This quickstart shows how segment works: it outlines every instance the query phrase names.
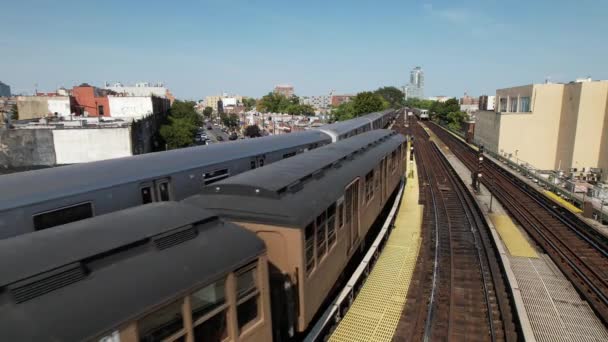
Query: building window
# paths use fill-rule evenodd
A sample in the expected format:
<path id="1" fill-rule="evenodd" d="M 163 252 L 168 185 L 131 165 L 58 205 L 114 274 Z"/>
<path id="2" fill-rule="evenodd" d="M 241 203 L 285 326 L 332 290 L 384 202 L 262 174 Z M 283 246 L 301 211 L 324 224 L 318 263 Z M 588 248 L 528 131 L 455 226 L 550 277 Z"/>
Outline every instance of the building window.
<path id="1" fill-rule="evenodd" d="M 98 115 L 100 116 L 104 116 L 104 106 L 102 105 L 98 105 Z"/>
<path id="2" fill-rule="evenodd" d="M 242 331 L 245 326 L 249 323 L 255 321 L 258 316 L 259 307 L 258 303 L 259 292 L 257 284 L 257 267 L 252 267 L 247 270 L 237 275 L 237 319 L 239 331 Z"/>
<path id="3" fill-rule="evenodd" d="M 317 254 L 317 260 L 321 260 L 321 258 L 325 255 L 326 251 L 326 247 L 327 229 L 326 225 L 327 221 L 326 213 L 325 211 L 319 215 L 316 220 L 316 224 Z"/>
<path id="4" fill-rule="evenodd" d="M 520 100 L 520 112 L 531 112 L 530 107 L 530 97 L 521 97 Z"/>
<path id="5" fill-rule="evenodd" d="M 195 292 L 190 296 L 191 301 L 193 329 L 195 341 L 220 341 L 224 339 L 228 336 L 226 314 L 228 305 L 225 298 L 225 280 L 222 279 Z"/>
<path id="6" fill-rule="evenodd" d="M 365 177 L 365 201 L 367 202 L 371 201 L 372 197 L 373 197 L 374 179 L 374 172 L 373 170 L 369 172 L 368 172 Z"/>
<path id="7" fill-rule="evenodd" d="M 314 222 L 305 227 L 305 262 L 306 272 L 309 274 L 315 265 L 314 250 Z"/>
<path id="8" fill-rule="evenodd" d="M 499 111 L 502 112 L 506 112 L 507 110 L 507 98 L 505 97 L 501 97 L 499 100 Z"/>
<path id="9" fill-rule="evenodd" d="M 512 113 L 518 112 L 518 98 L 516 97 L 509 97 L 510 101 L 510 108 L 509 112 L 514 112 Z"/>
<path id="10" fill-rule="evenodd" d="M 138 328 L 140 340 L 144 342 L 160 341 L 176 334 L 183 329 L 182 300 L 180 300 L 164 307 L 146 316 L 142 319 L 138 321 Z"/>
<path id="11" fill-rule="evenodd" d="M 62 208 L 33 216 L 34 226 L 36 231 L 81 220 L 92 217 L 93 213 L 92 202 L 88 202 L 72 206 Z"/>

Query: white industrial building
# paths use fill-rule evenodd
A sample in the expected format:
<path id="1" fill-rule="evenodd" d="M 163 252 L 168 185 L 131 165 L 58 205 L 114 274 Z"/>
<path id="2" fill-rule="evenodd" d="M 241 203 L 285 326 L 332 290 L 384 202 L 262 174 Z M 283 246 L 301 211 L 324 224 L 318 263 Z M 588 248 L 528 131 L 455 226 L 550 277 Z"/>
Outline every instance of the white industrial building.
<path id="1" fill-rule="evenodd" d="M 121 118 L 127 118 L 133 120 L 139 120 L 154 113 L 153 102 L 154 98 L 150 96 L 108 96 L 109 106 L 112 117 Z"/>
<path id="2" fill-rule="evenodd" d="M 152 96 L 165 97 L 167 94 L 167 88 L 160 82 L 153 84 L 146 82 L 141 82 L 137 83 L 133 86 L 124 86 L 122 83 L 118 82 L 110 85 L 106 82 L 104 89 L 110 90 L 116 92 L 120 94 L 131 96 Z"/>

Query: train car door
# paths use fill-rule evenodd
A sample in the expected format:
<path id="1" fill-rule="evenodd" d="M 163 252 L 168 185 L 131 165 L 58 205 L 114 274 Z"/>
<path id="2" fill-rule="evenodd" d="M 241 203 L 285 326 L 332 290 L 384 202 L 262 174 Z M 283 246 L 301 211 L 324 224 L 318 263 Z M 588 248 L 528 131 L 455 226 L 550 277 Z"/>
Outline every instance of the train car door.
<path id="1" fill-rule="evenodd" d="M 170 180 L 169 178 L 165 178 L 163 179 L 156 180 L 154 181 L 156 192 L 156 201 L 170 201 L 173 199 L 172 190 L 170 184 Z"/>
<path id="2" fill-rule="evenodd" d="M 345 192 L 345 210 L 346 208 L 345 216 L 346 214 L 345 220 L 348 226 L 347 237 L 347 250 L 350 254 L 350 252 L 354 246 L 358 243 L 359 237 L 359 179 L 357 179 L 348 186 Z"/>
<path id="3" fill-rule="evenodd" d="M 381 176 L 381 185 L 382 197 L 384 201 L 387 197 L 386 190 L 386 164 L 386 157 L 384 157 L 381 162 L 381 166 L 380 170 Z"/>

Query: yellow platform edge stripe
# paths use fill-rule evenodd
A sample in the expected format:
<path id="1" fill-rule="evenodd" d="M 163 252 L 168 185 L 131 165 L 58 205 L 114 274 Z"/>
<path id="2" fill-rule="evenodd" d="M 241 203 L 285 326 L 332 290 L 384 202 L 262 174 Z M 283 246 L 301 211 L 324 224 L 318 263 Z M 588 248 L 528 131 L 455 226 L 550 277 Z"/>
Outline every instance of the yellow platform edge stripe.
<path id="1" fill-rule="evenodd" d="M 544 194 L 548 197 L 554 201 L 558 203 L 568 210 L 576 214 L 579 214 L 583 212 L 582 210 L 569 202 L 565 200 L 558 195 L 553 192 L 547 190 L 543 190 Z"/>
<path id="2" fill-rule="evenodd" d="M 491 220 L 508 250 L 512 256 L 534 258 L 538 258 L 538 255 L 533 247 L 514 223 L 508 215 L 502 214 L 489 214 Z"/>

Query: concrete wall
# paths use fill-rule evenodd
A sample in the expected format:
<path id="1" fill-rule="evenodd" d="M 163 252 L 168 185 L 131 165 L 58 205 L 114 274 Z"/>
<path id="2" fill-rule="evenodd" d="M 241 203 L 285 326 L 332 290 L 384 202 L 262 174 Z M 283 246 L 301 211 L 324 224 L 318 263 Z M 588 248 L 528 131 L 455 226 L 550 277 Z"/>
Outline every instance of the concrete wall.
<path id="1" fill-rule="evenodd" d="M 542 85 L 530 85 L 505 89 L 497 90 L 497 98 L 507 97 L 512 98 L 530 96 L 532 112 L 528 113 L 501 113 L 499 145 L 499 149 L 507 153 L 511 153 L 519 159 L 529 163 L 540 169 L 555 169 L 556 165 L 557 137 L 559 130 L 561 107 L 561 101 L 555 99 L 561 99 L 563 95 L 563 85 L 557 84 L 544 84 Z"/>
<path id="2" fill-rule="evenodd" d="M 151 97 L 128 97 L 108 96 L 109 104 L 112 115 L 112 117 L 140 119 L 153 113 L 153 105 Z"/>
<path id="3" fill-rule="evenodd" d="M 577 85 L 581 87 L 578 110 L 578 119 L 575 127 L 576 131 L 574 144 L 573 148 L 572 167 L 581 168 L 597 167 L 600 159 L 600 150 L 603 134 L 606 134 L 603 123 L 605 121 L 606 109 L 606 105 L 608 94 L 608 82 L 587 82 L 576 84 L 567 84 L 566 88 Z M 574 97 L 573 101 L 578 100 Z"/>
<path id="4" fill-rule="evenodd" d="M 19 119 L 23 120 L 28 119 L 32 119 L 45 117 L 49 114 L 48 101 L 49 97 L 45 96 L 17 96 L 17 103 L 19 115 Z"/>
<path id="5" fill-rule="evenodd" d="M 48 100 L 48 111 L 51 113 L 58 113 L 59 116 L 68 117 L 71 115 L 70 108 L 70 100 L 67 96 L 65 97 L 50 97 Z"/>
<path id="6" fill-rule="evenodd" d="M 56 160 L 57 164 L 66 164 L 87 162 L 128 156 L 132 155 L 130 128 L 123 128 L 83 129 L 61 129 L 53 130 L 52 133 L 56 154 Z"/>
<path id="7" fill-rule="evenodd" d="M 39 129 L 31 130 L 27 129 L 11 130 L 0 129 L 0 166 L 8 168 L 18 167 L 41 166 L 45 165 L 48 166 L 56 164 L 56 158 L 53 141 L 53 136 L 50 129 Z"/>
<path id="8" fill-rule="evenodd" d="M 474 136 L 475 143 L 479 145 L 483 145 L 486 149 L 496 153 L 501 153 L 498 146 L 500 131 L 500 123 L 501 115 L 493 111 L 478 111 L 476 114 L 476 118 Z"/>

